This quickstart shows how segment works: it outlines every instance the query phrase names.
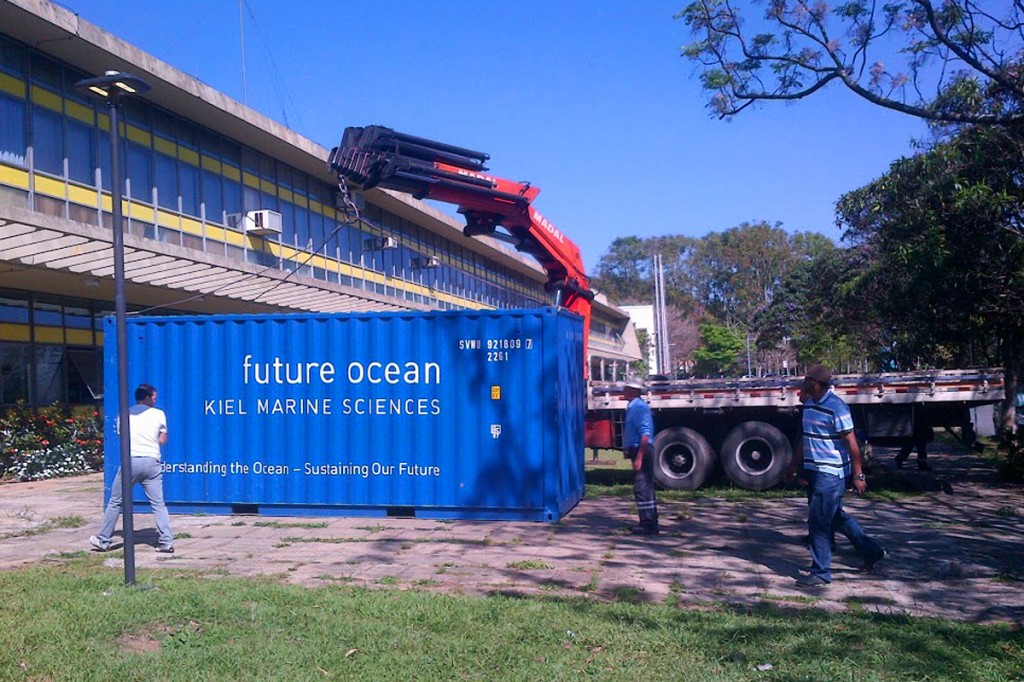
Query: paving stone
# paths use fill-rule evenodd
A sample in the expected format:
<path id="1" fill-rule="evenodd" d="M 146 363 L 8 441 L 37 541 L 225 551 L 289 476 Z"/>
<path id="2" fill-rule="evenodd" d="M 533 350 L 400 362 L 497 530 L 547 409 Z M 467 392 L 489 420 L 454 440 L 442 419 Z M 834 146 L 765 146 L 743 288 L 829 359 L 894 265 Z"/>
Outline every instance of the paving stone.
<path id="1" fill-rule="evenodd" d="M 660 503 L 662 535 L 640 538 L 627 533 L 634 520 L 631 501 L 617 498 L 585 499 L 558 524 L 389 518 L 280 518 L 245 516 L 177 515 L 171 519 L 178 537 L 173 557 L 153 552 L 156 536 L 150 515 L 136 514 L 136 565 L 143 569 L 164 566 L 241 577 L 276 576 L 291 583 L 313 587 L 341 585 L 425 590 L 475 596 L 498 593 L 573 596 L 680 604 L 692 608 L 724 603 L 744 607 L 764 602 L 842 610 L 852 605 L 877 612 L 933 616 L 982 622 L 1024 622 L 1024 495 L 1022 486 L 997 483 L 979 460 L 962 453 L 939 453 L 929 458 L 936 470 L 920 476 L 923 494 L 893 502 L 869 498 L 848 500 L 847 508 L 891 554 L 870 576 L 857 572 L 862 561 L 843 537 L 834 556 L 835 579 L 830 586 L 811 596 L 795 587 L 794 579 L 809 563 L 809 553 L 799 540 L 805 532 L 806 502 L 799 498 L 728 501 L 713 499 Z M 10 570 L 88 549 L 101 517 L 102 477 L 97 474 L 53 481 L 0 484 L 0 570 Z M 102 564 L 114 574 L 124 570 L 121 554 L 113 554 Z M 53 528 L 55 519 L 83 519 L 78 528 Z M 919 475 L 902 469 L 898 476 Z"/>

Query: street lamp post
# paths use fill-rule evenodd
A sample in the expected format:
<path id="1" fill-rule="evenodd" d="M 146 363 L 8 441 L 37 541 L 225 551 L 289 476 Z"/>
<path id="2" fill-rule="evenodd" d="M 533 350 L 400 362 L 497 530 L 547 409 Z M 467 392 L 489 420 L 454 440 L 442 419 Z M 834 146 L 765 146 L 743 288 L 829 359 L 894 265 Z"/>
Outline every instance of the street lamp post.
<path id="1" fill-rule="evenodd" d="M 135 585 L 135 564 L 132 493 L 133 488 L 130 449 L 127 346 L 123 226 L 122 209 L 123 192 L 120 166 L 118 110 L 121 98 L 130 95 L 145 94 L 151 87 L 137 76 L 116 71 L 108 71 L 102 76 L 80 80 L 75 85 L 76 89 L 98 96 L 107 103 L 110 121 L 111 182 L 113 247 L 114 255 L 114 286 L 117 363 L 118 409 L 121 478 L 123 507 L 124 569 L 126 585 Z"/>

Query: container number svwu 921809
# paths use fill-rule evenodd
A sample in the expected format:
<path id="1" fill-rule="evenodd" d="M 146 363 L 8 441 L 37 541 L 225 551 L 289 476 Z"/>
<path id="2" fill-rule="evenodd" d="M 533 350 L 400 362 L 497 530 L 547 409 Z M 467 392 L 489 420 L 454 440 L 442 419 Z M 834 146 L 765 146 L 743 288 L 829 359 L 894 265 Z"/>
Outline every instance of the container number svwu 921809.
<path id="1" fill-rule="evenodd" d="M 509 351 L 522 349 L 531 350 L 533 347 L 533 338 L 499 338 L 495 339 L 487 339 L 485 345 L 487 349 L 487 362 L 507 362 L 510 357 Z"/>

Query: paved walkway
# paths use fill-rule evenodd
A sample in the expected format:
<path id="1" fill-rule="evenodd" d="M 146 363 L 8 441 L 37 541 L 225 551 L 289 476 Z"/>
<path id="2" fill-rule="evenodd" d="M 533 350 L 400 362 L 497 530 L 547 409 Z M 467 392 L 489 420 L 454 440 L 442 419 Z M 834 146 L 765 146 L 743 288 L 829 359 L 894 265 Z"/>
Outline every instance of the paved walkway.
<path id="1" fill-rule="evenodd" d="M 805 505 L 802 499 L 704 500 L 661 503 L 663 535 L 638 539 L 625 530 L 633 520 L 630 501 L 611 498 L 584 499 L 560 524 L 379 518 L 288 518 L 186 515 L 173 517 L 177 553 L 171 557 L 154 553 L 155 533 L 150 515 L 136 515 L 137 568 L 176 567 L 237 576 L 277 576 L 288 582 L 308 586 L 347 584 L 408 588 L 474 595 L 494 593 L 568 595 L 692 604 L 724 603 L 743 605 L 764 601 L 793 605 L 811 604 L 828 609 L 859 607 L 885 612 L 930 615 L 981 622 L 1024 621 L 1024 487 L 994 483 L 991 473 L 967 454 L 934 455 L 935 472 L 894 471 L 888 459 L 877 464 L 879 471 L 902 486 L 920 486 L 924 494 L 896 502 L 851 498 L 847 506 L 865 528 L 887 547 L 891 555 L 869 576 L 856 572 L 861 560 L 841 537 L 833 585 L 809 595 L 793 586 L 797 570 L 809 563 L 808 552 L 797 540 L 804 531 Z M 0 485 L 0 571 L 57 559 L 85 549 L 101 518 L 102 478 L 97 474 L 61 480 Z M 114 574 L 124 569 L 120 552 L 114 552 L 103 563 Z M 61 517 L 81 517 L 84 527 L 60 528 Z"/>

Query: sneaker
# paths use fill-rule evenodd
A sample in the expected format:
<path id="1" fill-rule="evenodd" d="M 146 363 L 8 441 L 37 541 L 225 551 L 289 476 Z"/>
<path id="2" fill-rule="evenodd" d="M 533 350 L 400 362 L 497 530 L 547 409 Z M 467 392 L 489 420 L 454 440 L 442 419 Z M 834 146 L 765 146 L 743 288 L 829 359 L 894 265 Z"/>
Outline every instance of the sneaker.
<path id="1" fill-rule="evenodd" d="M 630 532 L 635 535 L 658 535 L 660 531 L 656 526 L 651 526 L 639 525 L 631 528 Z"/>
<path id="2" fill-rule="evenodd" d="M 809 575 L 799 577 L 795 582 L 796 586 L 802 588 L 814 589 L 826 587 L 831 583 L 813 574 L 807 574 Z"/>
<path id="3" fill-rule="evenodd" d="M 878 562 L 886 558 L 888 553 L 884 548 L 880 554 L 865 560 L 861 570 L 864 573 L 871 573 Z"/>
<path id="4" fill-rule="evenodd" d="M 105 543 L 100 540 L 97 536 L 90 536 L 89 541 L 94 551 L 101 552 L 105 552 L 109 551 L 111 542 Z"/>
<path id="5" fill-rule="evenodd" d="M 158 545 L 155 549 L 156 553 L 170 554 L 174 554 L 174 546 L 168 546 Z"/>

